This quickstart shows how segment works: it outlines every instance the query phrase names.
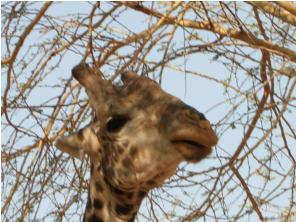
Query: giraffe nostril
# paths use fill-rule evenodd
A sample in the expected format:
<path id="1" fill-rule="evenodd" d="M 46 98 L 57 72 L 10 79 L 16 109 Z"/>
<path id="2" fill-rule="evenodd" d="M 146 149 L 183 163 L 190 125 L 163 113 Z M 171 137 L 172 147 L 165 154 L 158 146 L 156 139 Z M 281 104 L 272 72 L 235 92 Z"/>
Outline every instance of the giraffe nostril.
<path id="1" fill-rule="evenodd" d="M 200 120 L 206 120 L 206 119 L 203 113 L 198 112 L 198 113 Z"/>
<path id="2" fill-rule="evenodd" d="M 205 117 L 204 114 L 201 113 L 196 110 L 192 109 L 186 109 L 184 112 L 185 117 L 193 121 L 207 120 L 206 119 Z"/>

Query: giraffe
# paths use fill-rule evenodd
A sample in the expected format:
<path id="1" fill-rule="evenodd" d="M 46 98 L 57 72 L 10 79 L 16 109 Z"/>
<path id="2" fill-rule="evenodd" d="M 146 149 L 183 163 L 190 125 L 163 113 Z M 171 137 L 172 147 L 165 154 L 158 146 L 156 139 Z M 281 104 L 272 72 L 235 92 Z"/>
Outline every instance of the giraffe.
<path id="1" fill-rule="evenodd" d="M 128 71 L 121 74 L 122 85 L 116 85 L 107 80 L 103 80 L 101 72 L 82 63 L 73 68 L 72 75 L 84 87 L 89 98 L 89 103 L 95 114 L 95 118 L 89 125 L 75 133 L 65 136 L 60 136 L 56 142 L 56 148 L 81 160 L 86 153 L 91 161 L 91 174 L 86 208 L 83 221 L 88 222 L 130 222 L 134 221 L 142 201 L 150 190 L 161 185 L 168 178 L 173 175 L 180 161 L 197 162 L 209 155 L 213 146 L 217 144 L 218 139 L 204 115 L 175 97 L 163 91 L 155 81 L 143 76 L 139 76 L 135 73 Z"/>

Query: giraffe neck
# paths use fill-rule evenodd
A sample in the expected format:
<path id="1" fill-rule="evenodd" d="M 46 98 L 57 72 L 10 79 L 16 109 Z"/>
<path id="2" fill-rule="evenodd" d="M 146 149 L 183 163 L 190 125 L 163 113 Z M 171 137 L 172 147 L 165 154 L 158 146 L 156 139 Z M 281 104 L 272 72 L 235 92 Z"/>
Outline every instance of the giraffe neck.
<path id="1" fill-rule="evenodd" d="M 106 179 L 104 179 L 104 175 L 103 171 L 100 166 L 95 167 L 91 166 L 91 175 L 89 191 L 88 196 L 88 201 L 86 206 L 86 210 L 84 216 L 83 222 L 133 222 L 140 207 L 142 199 L 146 196 L 147 192 L 143 191 L 136 190 L 130 191 L 126 191 L 120 190 L 113 186 L 108 183 Z"/>

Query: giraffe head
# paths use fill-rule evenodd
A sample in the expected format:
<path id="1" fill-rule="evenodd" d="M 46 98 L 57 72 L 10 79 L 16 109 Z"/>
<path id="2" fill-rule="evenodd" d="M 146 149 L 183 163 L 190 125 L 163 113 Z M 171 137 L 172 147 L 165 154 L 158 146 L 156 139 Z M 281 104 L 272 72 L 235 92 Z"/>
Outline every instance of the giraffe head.
<path id="1" fill-rule="evenodd" d="M 110 82 L 102 79 L 101 73 L 84 64 L 80 64 L 71 71 L 73 75 L 85 89 L 89 98 L 89 102 L 96 115 L 95 121 L 77 133 L 62 137 L 57 140 L 56 146 L 60 149 L 67 152 L 76 157 L 81 157 L 84 153 L 88 154 L 93 165 L 103 170 L 104 180 L 109 184 L 118 189 L 127 191 L 138 189 L 147 191 L 162 184 L 164 180 L 172 175 L 181 161 L 197 162 L 209 155 L 213 146 L 217 143 L 217 138 L 208 121 L 202 113 L 187 105 L 177 98 L 164 92 L 157 83 L 146 77 L 138 75 L 132 72 L 126 72 L 121 75 L 122 85 L 114 85 Z"/>

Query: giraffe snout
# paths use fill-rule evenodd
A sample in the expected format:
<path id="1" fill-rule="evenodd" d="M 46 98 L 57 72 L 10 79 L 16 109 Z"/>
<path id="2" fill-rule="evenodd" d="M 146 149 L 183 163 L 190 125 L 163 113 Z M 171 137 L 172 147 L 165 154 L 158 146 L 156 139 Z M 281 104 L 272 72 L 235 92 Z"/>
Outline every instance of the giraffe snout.
<path id="1" fill-rule="evenodd" d="M 197 122 L 199 122 L 201 120 L 206 120 L 206 119 L 203 113 L 200 112 L 191 107 L 185 108 L 187 109 L 183 110 L 183 114 L 186 119 L 190 121 Z"/>
<path id="2" fill-rule="evenodd" d="M 181 117 L 179 117 L 179 126 L 177 130 L 173 134 L 172 141 L 175 145 L 178 150 L 183 154 L 185 160 L 192 162 L 196 162 L 204 158 L 209 155 L 212 151 L 212 147 L 217 144 L 218 140 L 216 135 L 211 126 L 210 122 L 206 119 L 204 115 L 191 107 L 185 107 L 187 108 L 182 110 Z"/>

